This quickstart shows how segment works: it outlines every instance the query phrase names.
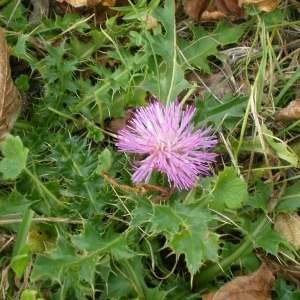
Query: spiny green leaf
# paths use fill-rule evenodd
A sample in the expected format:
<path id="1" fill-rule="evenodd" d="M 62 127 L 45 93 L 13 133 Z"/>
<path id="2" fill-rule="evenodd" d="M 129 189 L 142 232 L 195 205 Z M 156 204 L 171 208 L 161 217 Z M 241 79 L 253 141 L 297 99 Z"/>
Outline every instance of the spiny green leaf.
<path id="1" fill-rule="evenodd" d="M 153 210 L 151 202 L 147 199 L 141 197 L 138 202 L 136 207 L 133 209 L 132 214 L 133 217 L 130 222 L 129 228 L 133 228 L 139 226 L 140 226 L 144 223 L 146 223 L 150 222 L 151 215 L 153 214 Z"/>
<path id="2" fill-rule="evenodd" d="M 193 276 L 205 260 L 210 260 L 215 261 L 218 257 L 217 253 L 219 248 L 218 243 L 218 235 L 210 232 L 208 227 L 208 223 L 212 218 L 211 214 L 207 207 L 202 203 L 195 203 L 187 205 L 179 202 L 175 202 L 169 206 L 165 206 L 155 205 L 153 216 L 151 219 L 152 229 L 157 233 L 162 232 L 167 239 L 167 245 L 177 254 L 184 254 L 187 264 L 188 269 Z"/>
<path id="3" fill-rule="evenodd" d="M 263 229 L 254 241 L 256 247 L 260 247 L 264 249 L 265 251 L 274 255 L 278 255 L 279 245 L 287 242 L 281 237 L 271 228 L 271 224 L 270 224 L 265 228 Z"/>
<path id="4" fill-rule="evenodd" d="M 72 236 L 71 239 L 74 245 L 78 248 L 85 251 L 89 251 L 91 253 L 106 254 L 110 254 L 117 260 L 127 259 L 132 258 L 135 254 L 127 248 L 126 233 L 120 234 L 111 234 L 107 237 L 102 237 L 99 232 L 94 229 L 87 221 L 84 225 L 84 229 L 83 233 L 75 236 Z"/>
<path id="5" fill-rule="evenodd" d="M 19 137 L 15 137 L 9 134 L 5 139 L 2 146 L 2 152 L 4 157 L 0 163 L 0 172 L 3 173 L 3 178 L 6 180 L 12 180 L 17 178 L 25 167 L 28 153 L 28 149 L 24 147 Z"/>
<path id="6" fill-rule="evenodd" d="M 269 212 L 268 204 L 271 191 L 271 185 L 268 185 L 259 180 L 257 182 L 257 188 L 254 192 L 253 196 L 252 196 L 244 203 L 247 205 L 249 205 L 256 208 L 260 208 L 264 210 L 265 214 Z"/>
<path id="7" fill-rule="evenodd" d="M 185 39 L 178 39 L 178 44 L 181 51 L 183 61 L 187 61 L 191 65 L 203 70 L 208 73 L 212 73 L 211 72 L 207 58 L 212 55 L 216 55 L 218 51 L 217 47 L 220 45 L 224 45 L 235 42 L 239 39 L 243 32 L 245 31 L 246 27 L 230 27 L 223 22 L 219 22 L 218 26 L 214 32 L 210 34 L 204 28 L 200 26 L 195 27 L 190 25 L 191 30 L 193 31 L 194 37 L 192 41 L 188 41 Z"/>
<path id="8" fill-rule="evenodd" d="M 224 169 L 224 171 L 220 172 L 217 178 L 216 183 L 214 189 L 212 193 L 213 197 L 213 202 L 211 203 L 211 207 L 221 212 L 226 206 L 231 209 L 235 209 L 240 208 L 243 202 L 248 199 L 247 184 L 243 180 L 238 177 L 233 167 L 229 167 Z"/>
<path id="9" fill-rule="evenodd" d="M 184 254 L 187 265 L 189 272 L 193 275 L 197 272 L 204 260 L 209 260 L 216 261 L 218 257 L 218 235 L 210 232 L 205 228 L 201 228 L 201 226 L 191 226 L 190 228 L 184 229 L 174 235 L 168 244 L 171 248 L 176 254 Z"/>
<path id="10" fill-rule="evenodd" d="M 145 272 L 144 267 L 141 261 L 141 256 L 137 256 L 132 259 L 126 260 L 120 263 L 120 265 L 117 270 L 113 270 L 109 279 L 107 283 L 107 288 L 104 294 L 104 299 L 150 299 L 161 300 L 166 299 L 167 291 L 161 291 L 159 287 L 153 288 L 148 287 L 145 281 Z"/>
<path id="11" fill-rule="evenodd" d="M 180 224 L 181 220 L 177 213 L 175 212 L 167 206 L 155 205 L 154 206 L 154 211 L 152 219 L 151 217 L 151 222 L 153 225 L 153 229 L 155 233 L 163 232 L 168 235 L 168 234 L 172 234 L 176 233 L 179 229 Z"/>
<path id="12" fill-rule="evenodd" d="M 237 42 L 242 35 L 245 31 L 247 27 L 245 26 L 238 26 L 236 23 L 235 26 L 230 26 L 226 23 L 221 21 L 222 22 L 218 22 L 217 28 L 213 31 L 212 38 L 214 38 L 223 46 Z"/>

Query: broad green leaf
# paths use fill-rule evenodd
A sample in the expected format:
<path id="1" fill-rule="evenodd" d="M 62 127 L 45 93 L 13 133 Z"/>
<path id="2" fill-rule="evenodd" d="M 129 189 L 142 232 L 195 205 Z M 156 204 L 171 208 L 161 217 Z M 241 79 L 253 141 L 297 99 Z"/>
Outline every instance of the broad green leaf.
<path id="1" fill-rule="evenodd" d="M 11 260 L 10 265 L 13 271 L 14 271 L 18 278 L 22 278 L 23 275 L 25 270 L 29 264 L 31 258 L 30 251 L 31 246 L 28 244 L 23 244 L 22 246 L 17 253 L 13 256 Z"/>
<path id="2" fill-rule="evenodd" d="M 22 171 L 26 166 L 26 162 L 28 153 L 28 149 L 24 147 L 19 137 L 15 137 L 9 134 L 5 139 L 2 146 L 2 151 L 4 158 L 0 162 L 0 172 L 3 173 L 3 179 L 7 180 L 11 180 L 15 179 L 20 175 Z"/>
<path id="3" fill-rule="evenodd" d="M 98 160 L 99 164 L 96 170 L 97 175 L 98 174 L 102 174 L 108 172 L 111 167 L 111 166 L 113 162 L 112 155 L 109 149 L 107 148 L 105 148 L 98 156 Z"/>
<path id="4" fill-rule="evenodd" d="M 91 124 L 87 126 L 88 134 L 88 138 L 89 138 L 95 141 L 95 142 L 99 142 L 103 140 L 104 139 L 104 135 L 102 131 L 98 128 L 95 126 Z"/>
<path id="5" fill-rule="evenodd" d="M 44 298 L 38 297 L 38 292 L 34 290 L 31 290 L 27 289 L 22 292 L 20 300 L 44 300 Z"/>
<path id="6" fill-rule="evenodd" d="M 232 209 L 236 209 L 240 208 L 243 202 L 247 200 L 248 196 L 247 188 L 247 184 L 243 180 L 238 177 L 233 167 L 229 167 L 220 172 L 216 181 L 214 189 L 212 193 L 213 197 L 213 201 L 211 202 L 210 206 L 214 209 L 221 211 L 226 207 Z"/>
<path id="7" fill-rule="evenodd" d="M 19 228 L 12 255 L 11 262 L 11 266 L 13 270 L 19 278 L 21 278 L 30 260 L 30 255 L 29 251 L 30 247 L 27 243 L 27 238 L 31 224 L 34 213 L 35 212 L 30 209 L 26 210 L 23 216 L 22 222 Z"/>
<path id="8" fill-rule="evenodd" d="M 222 103 L 218 100 L 214 99 L 211 94 L 209 97 L 202 100 L 196 102 L 196 106 L 198 110 L 196 115 L 194 119 L 196 124 L 204 121 L 207 122 L 212 122 L 217 125 L 224 120 L 224 125 L 229 129 L 236 126 L 237 121 L 241 119 L 244 115 L 244 111 L 248 101 L 248 97 L 239 96 L 234 98 L 227 96 L 222 99 Z M 213 88 L 218 89 L 218 85 Z M 225 121 L 224 116 L 226 116 Z M 214 92 L 214 89 L 211 90 Z"/>
<path id="9" fill-rule="evenodd" d="M 300 189 L 300 183 L 299 181 L 293 185 L 289 187 L 285 190 L 283 195 L 275 209 L 277 213 L 278 212 L 289 212 L 291 213 L 297 211 L 300 207 L 299 193 Z"/>

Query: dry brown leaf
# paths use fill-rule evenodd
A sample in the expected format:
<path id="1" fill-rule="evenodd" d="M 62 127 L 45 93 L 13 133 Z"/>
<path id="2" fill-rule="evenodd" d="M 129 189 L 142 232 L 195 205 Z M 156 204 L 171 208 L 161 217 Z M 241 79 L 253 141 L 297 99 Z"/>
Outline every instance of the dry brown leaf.
<path id="1" fill-rule="evenodd" d="M 149 30 L 157 26 L 158 26 L 158 20 L 150 15 L 143 15 L 141 18 L 142 21 L 146 23 L 146 29 Z"/>
<path id="2" fill-rule="evenodd" d="M 192 19 L 199 21 L 200 20 L 214 20 L 222 18 L 229 16 L 236 18 L 245 18 L 245 12 L 243 8 L 239 5 L 238 0 L 216 0 L 212 1 L 208 0 L 181 0 L 185 11 Z"/>
<path id="3" fill-rule="evenodd" d="M 125 117 L 115 118 L 109 121 L 106 127 L 106 129 L 114 133 L 116 133 L 120 130 L 125 127 L 127 123 L 133 116 L 133 111 L 130 109 L 129 109 L 125 111 Z"/>
<path id="4" fill-rule="evenodd" d="M 279 122 L 279 121 L 283 122 L 287 122 L 299 120 L 300 118 L 300 100 L 294 100 L 289 103 L 287 107 L 284 108 L 279 110 L 280 111 L 275 112 L 274 117 L 275 121 Z"/>
<path id="5" fill-rule="evenodd" d="M 104 6 L 114 6 L 116 1 L 117 0 L 56 0 L 56 2 L 61 2 L 59 3 L 66 2 L 70 5 L 76 8 L 85 6 L 86 7 L 94 7 L 100 4 Z"/>
<path id="6" fill-rule="evenodd" d="M 217 291 L 206 294 L 202 296 L 202 300 L 241 300 L 239 299 L 247 300 L 269 300 L 272 287 L 275 281 L 275 278 L 270 270 L 269 270 L 264 263 L 258 270 L 251 274 L 246 276 L 241 276 L 237 277 L 230 282 L 226 284 Z"/>
<path id="7" fill-rule="evenodd" d="M 7 134 L 9 133 L 20 113 L 22 104 L 20 96 L 17 89 L 14 85 L 11 76 L 11 72 L 9 62 L 10 53 L 10 49 L 7 44 L 4 35 L 3 30 L 4 29 L 0 28 L 0 51 L 1 55 L 0 60 L 0 148 L 1 150 L 1 145 Z"/>
<path id="8" fill-rule="evenodd" d="M 298 251 L 300 248 L 300 218 L 297 213 L 291 214 L 293 215 L 286 213 L 279 213 L 276 217 L 274 226 L 274 230 L 279 234 L 285 237 L 287 241 L 288 241 L 293 244 L 296 248 Z"/>
<path id="9" fill-rule="evenodd" d="M 250 5 L 254 4 L 258 10 L 263 11 L 270 12 L 274 10 L 280 4 L 281 0 L 240 0 L 239 3 L 240 5 L 244 4 L 249 6 Z"/>

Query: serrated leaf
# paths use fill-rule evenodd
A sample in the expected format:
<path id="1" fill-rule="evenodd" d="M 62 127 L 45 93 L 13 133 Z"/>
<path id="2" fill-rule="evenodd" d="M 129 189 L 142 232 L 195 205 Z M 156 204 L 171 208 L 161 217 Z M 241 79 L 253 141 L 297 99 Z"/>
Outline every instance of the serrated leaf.
<path id="1" fill-rule="evenodd" d="M 212 73 L 211 72 L 208 61 L 209 56 L 217 54 L 218 50 L 217 47 L 220 45 L 226 45 L 237 41 L 243 33 L 247 27 L 229 27 L 225 22 L 219 22 L 216 30 L 212 33 L 208 33 L 203 27 L 199 26 L 195 27 L 191 26 L 191 30 L 193 31 L 194 37 L 192 41 L 188 41 L 185 39 L 179 39 L 178 42 L 179 47 L 184 60 L 187 61 L 191 65 L 203 70 L 208 73 Z"/>
<path id="2" fill-rule="evenodd" d="M 2 148 L 2 152 L 4 157 L 0 163 L 0 172 L 3 173 L 3 178 L 6 180 L 12 180 L 17 178 L 25 167 L 28 153 L 28 149 L 24 147 L 19 137 L 15 137 L 11 135 L 7 135 L 6 139 L 4 140 Z"/>
<path id="3" fill-rule="evenodd" d="M 113 270 L 111 274 L 107 283 L 107 288 L 103 295 L 103 299 L 150 299 L 161 300 L 166 299 L 167 292 L 159 290 L 159 287 L 151 288 L 148 287 L 145 281 L 145 270 L 143 265 L 141 261 L 141 256 L 137 256 L 132 259 L 123 261 L 120 265 L 117 270 Z"/>
<path id="4" fill-rule="evenodd" d="M 101 258 L 97 254 L 93 255 L 82 255 L 75 253 L 75 249 L 63 238 L 59 237 L 57 244 L 57 248 L 52 251 L 49 255 L 38 254 L 34 263 L 30 278 L 34 281 L 41 279 L 50 279 L 54 282 L 67 284 L 64 288 L 69 291 L 74 290 L 80 299 L 85 299 L 84 295 L 92 295 L 94 288 L 94 279 L 96 270 L 95 270 L 98 265 Z M 84 282 L 88 283 L 83 286 L 80 282 Z"/>
<path id="5" fill-rule="evenodd" d="M 267 185 L 261 181 L 258 181 L 257 183 L 257 187 L 254 193 L 251 197 L 249 197 L 248 201 L 245 202 L 246 205 L 249 205 L 253 207 L 262 209 L 266 213 L 270 212 L 269 211 L 268 204 L 271 191 L 271 185 Z"/>
<path id="6" fill-rule="evenodd" d="M 185 204 L 176 202 L 168 206 L 155 205 L 154 208 L 153 216 L 150 221 L 154 232 L 159 233 L 163 233 L 167 239 L 167 245 L 177 254 L 184 254 L 188 269 L 192 275 L 196 272 L 204 261 L 209 260 L 215 261 L 218 257 L 218 235 L 211 233 L 208 227 L 208 223 L 212 218 L 210 211 L 205 204 L 201 203 Z"/>
<path id="7" fill-rule="evenodd" d="M 300 183 L 298 180 L 298 182 L 291 186 L 287 188 L 286 189 L 276 208 L 276 212 L 288 212 L 292 213 L 296 211 L 300 208 L 299 193 L 300 187 Z"/>
<path id="8" fill-rule="evenodd" d="M 180 218 L 176 212 L 175 212 L 167 206 L 155 205 L 154 204 L 154 209 L 153 216 L 150 221 L 153 226 L 153 231 L 157 233 L 161 232 L 165 232 L 165 234 L 172 234 L 176 233 L 179 229 L 180 224 L 182 220 Z"/>
<path id="9" fill-rule="evenodd" d="M 213 31 L 212 37 L 214 38 L 223 46 L 237 42 L 242 35 L 245 31 L 246 30 L 246 26 L 234 26 L 232 27 L 228 25 L 229 24 L 224 22 L 220 21 L 222 22 L 218 22 L 217 28 Z"/>
<path id="10" fill-rule="evenodd" d="M 153 210 L 151 202 L 147 199 L 143 198 L 140 198 L 138 202 L 136 207 L 133 209 L 132 214 L 132 218 L 129 225 L 129 228 L 133 228 L 139 226 L 144 223 L 149 222 L 150 222 L 150 217 L 153 213 Z"/>
<path id="11" fill-rule="evenodd" d="M 184 254 L 187 265 L 189 272 L 193 275 L 197 272 L 201 265 L 204 260 L 209 260 L 216 261 L 218 257 L 218 235 L 210 233 L 206 230 L 198 226 L 193 226 L 189 228 L 181 230 L 180 232 L 174 235 L 168 244 L 173 251 L 177 254 Z"/>
<path id="12" fill-rule="evenodd" d="M 278 255 L 279 246 L 281 243 L 285 243 L 285 240 L 281 237 L 271 228 L 271 224 L 268 225 L 268 226 L 263 229 L 260 233 L 257 238 L 254 239 L 255 246 L 263 248 L 265 251 L 274 255 Z"/>
<path id="13" fill-rule="evenodd" d="M 107 237 L 102 237 L 99 232 L 94 229 L 89 223 L 85 223 L 83 233 L 72 237 L 71 236 L 71 240 L 74 245 L 81 250 L 88 251 L 91 253 L 106 254 L 110 254 L 117 260 L 128 259 L 134 257 L 135 255 L 127 246 L 126 233 L 120 234 L 111 234 Z"/>
<path id="14" fill-rule="evenodd" d="M 240 208 L 243 202 L 247 200 L 248 196 L 247 188 L 247 184 L 243 180 L 238 177 L 233 167 L 229 167 L 220 172 L 217 178 L 214 189 L 212 193 L 213 197 L 213 200 L 211 204 L 211 207 L 221 212 L 225 207 L 232 209 L 236 209 Z"/>

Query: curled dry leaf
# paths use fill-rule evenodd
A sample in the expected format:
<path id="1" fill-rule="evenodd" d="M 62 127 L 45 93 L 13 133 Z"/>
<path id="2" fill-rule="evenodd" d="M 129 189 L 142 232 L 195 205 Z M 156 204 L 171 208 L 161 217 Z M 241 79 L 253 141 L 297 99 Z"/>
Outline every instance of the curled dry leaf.
<path id="1" fill-rule="evenodd" d="M 295 121 L 300 119 L 300 100 L 294 100 L 289 103 L 288 106 L 276 112 L 275 111 L 274 117 L 275 121 L 288 122 Z"/>
<path id="2" fill-rule="evenodd" d="M 20 96 L 17 89 L 14 85 L 11 76 L 11 72 L 9 62 L 10 50 L 6 42 L 2 28 L 0 28 L 0 51 L 1 55 L 0 60 L 0 149 L 2 143 L 6 136 L 10 131 L 14 124 L 21 110 L 22 104 Z"/>
<path id="3" fill-rule="evenodd" d="M 202 20 L 214 20 L 222 18 L 229 16 L 235 18 L 245 18 L 245 12 L 243 8 L 239 5 L 238 0 L 216 0 L 212 1 L 208 0 L 181 0 L 185 11 L 192 19 L 197 21 Z"/>
<path id="4" fill-rule="evenodd" d="M 241 276 L 237 277 L 230 282 L 226 284 L 217 291 L 206 294 L 202 296 L 202 300 L 241 300 L 239 299 L 248 300 L 268 300 L 272 298 L 270 298 L 271 290 L 275 281 L 275 278 L 270 270 L 269 270 L 264 263 L 258 270 L 253 273 L 246 276 Z"/>
<path id="5" fill-rule="evenodd" d="M 288 241 L 295 246 L 298 251 L 300 248 L 300 218 L 296 212 L 292 215 L 287 213 L 279 213 L 276 217 L 274 226 L 274 230 L 279 234 L 285 237 L 287 241 Z"/>
<path id="6" fill-rule="evenodd" d="M 249 5 L 255 5 L 258 10 L 263 11 L 270 12 L 274 10 L 280 4 L 281 0 L 240 0 L 239 3 L 241 6 L 242 4 Z"/>

